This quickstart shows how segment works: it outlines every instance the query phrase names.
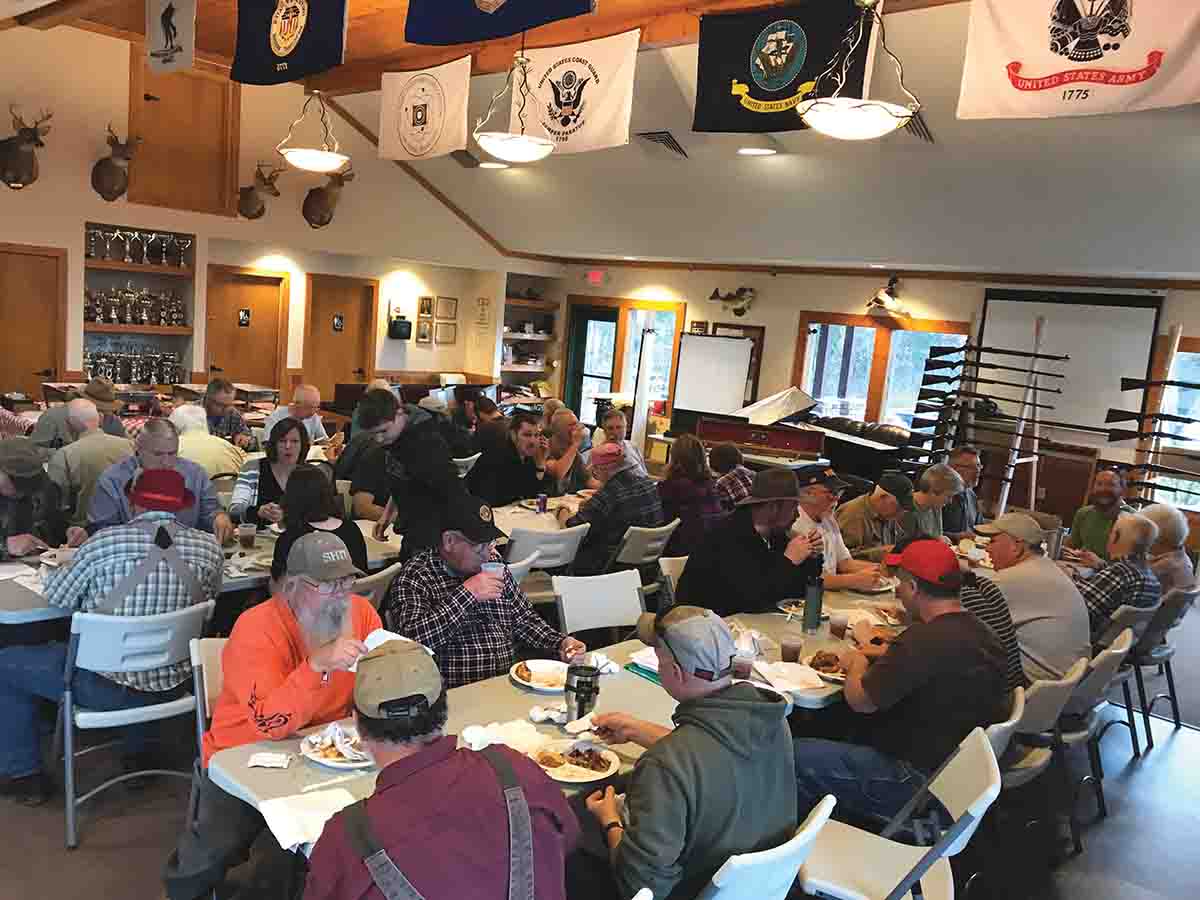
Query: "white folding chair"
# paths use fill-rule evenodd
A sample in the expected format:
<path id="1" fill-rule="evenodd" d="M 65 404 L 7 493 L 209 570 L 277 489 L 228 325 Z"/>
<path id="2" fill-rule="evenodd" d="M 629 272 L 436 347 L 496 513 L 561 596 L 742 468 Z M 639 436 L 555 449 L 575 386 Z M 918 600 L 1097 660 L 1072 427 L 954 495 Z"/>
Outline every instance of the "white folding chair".
<path id="1" fill-rule="evenodd" d="M 114 785 L 132 778 L 148 775 L 163 775 L 191 779 L 191 773 L 160 769 L 131 772 L 109 779 L 76 799 L 75 757 L 111 744 L 103 744 L 75 753 L 75 730 L 107 729 L 147 723 L 192 713 L 197 699 L 189 694 L 176 699 L 141 707 L 109 711 L 96 711 L 75 707 L 72 684 L 76 669 L 102 673 L 136 673 L 188 661 L 190 640 L 200 636 L 215 607 L 214 600 L 170 613 L 146 616 L 120 616 L 92 613 L 76 613 L 71 620 L 71 634 L 64 674 L 64 691 L 60 715 L 63 739 L 66 822 L 66 845 L 70 850 L 78 845 L 77 822 L 78 809 L 92 797 Z"/>
<path id="2" fill-rule="evenodd" d="M 654 528 L 647 528 L 636 526 L 629 526 L 605 571 L 615 565 L 638 567 L 657 563 L 671 537 L 680 524 L 680 520 L 676 518 L 665 526 Z"/>
<path id="3" fill-rule="evenodd" d="M 403 566 L 402 562 L 397 562 L 374 574 L 365 576 L 356 580 L 351 592 L 365 597 L 377 611 L 388 591 L 392 582 Z"/>
<path id="4" fill-rule="evenodd" d="M 1165 699 L 1171 703 L 1173 721 L 1176 728 L 1182 727 L 1177 693 L 1172 666 L 1172 660 L 1175 654 L 1175 647 L 1166 640 L 1168 632 L 1179 625 L 1200 594 L 1200 588 L 1180 589 L 1168 592 L 1133 648 L 1129 657 L 1130 671 L 1136 680 L 1147 738 L 1147 750 L 1154 747 L 1153 733 L 1150 727 L 1150 717 L 1154 704 Z M 1148 701 L 1142 671 L 1146 666 L 1161 667 L 1166 676 L 1168 693 L 1156 695 Z"/>
<path id="5" fill-rule="evenodd" d="M 698 896 L 698 900 L 785 900 L 801 867 L 810 855 L 816 838 L 827 822 L 837 799 L 828 794 L 810 813 L 791 839 L 776 848 L 731 856 L 712 877 Z"/>
<path id="6" fill-rule="evenodd" d="M 528 575 L 531 568 L 537 561 L 541 553 L 535 550 L 533 553 L 517 562 L 506 564 L 509 570 L 518 585 Z"/>
<path id="7" fill-rule="evenodd" d="M 223 687 L 222 653 L 229 639 L 223 638 L 193 638 L 189 643 L 189 653 L 193 674 L 193 691 L 195 699 L 197 750 L 199 755 L 203 755 L 203 736 L 208 727 L 214 705 Z"/>
<path id="8" fill-rule="evenodd" d="M 1009 717 L 1005 720 L 988 726 L 985 731 L 992 745 L 994 754 L 998 760 L 1003 758 L 1014 734 L 1024 713 L 1025 705 L 1025 688 L 1017 687 L 1011 693 L 1011 703 Z"/>
<path id="9" fill-rule="evenodd" d="M 516 528 L 511 531 L 506 555 L 508 559 L 523 560 L 533 553 L 538 553 L 537 568 L 541 570 L 554 569 L 572 564 L 582 543 L 590 529 L 590 522 L 573 527 L 554 531 L 531 530 Z M 554 592 L 548 578 L 539 572 L 522 579 L 521 587 L 532 603 L 554 602 Z"/>
<path id="10" fill-rule="evenodd" d="M 458 475 L 460 479 L 465 479 L 471 470 L 481 457 L 481 452 L 468 457 L 451 459 L 458 470 Z"/>
<path id="11" fill-rule="evenodd" d="M 232 493 L 238 477 L 237 473 L 224 473 L 212 476 L 211 481 L 215 490 L 219 504 L 223 510 L 227 511 L 232 497 Z"/>
<path id="12" fill-rule="evenodd" d="M 1001 776 L 989 739 L 981 728 L 976 727 L 952 754 L 879 835 L 830 820 L 817 836 L 809 858 L 800 869 L 799 884 L 805 892 L 846 900 L 900 900 L 910 894 L 930 900 L 953 900 L 954 882 L 948 858 L 962 851 L 1001 789 Z M 929 848 L 897 843 L 889 838 L 905 825 L 928 793 L 937 798 L 955 820 Z"/>
<path id="13" fill-rule="evenodd" d="M 562 631 L 568 634 L 597 628 L 629 626 L 635 625 L 644 608 L 640 577 L 636 571 L 629 570 L 604 575 L 584 577 L 554 576 L 552 580 L 553 590 L 556 596 Z"/>
<path id="14" fill-rule="evenodd" d="M 662 574 L 668 581 L 670 587 L 673 593 L 688 561 L 687 555 L 680 557 L 661 557 L 658 561 L 659 567 Z"/>

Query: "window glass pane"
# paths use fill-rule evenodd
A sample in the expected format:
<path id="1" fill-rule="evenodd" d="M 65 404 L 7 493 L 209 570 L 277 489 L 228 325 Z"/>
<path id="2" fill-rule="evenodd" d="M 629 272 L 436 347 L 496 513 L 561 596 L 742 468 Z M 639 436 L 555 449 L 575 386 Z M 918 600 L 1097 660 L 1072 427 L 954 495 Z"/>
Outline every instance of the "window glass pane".
<path id="1" fill-rule="evenodd" d="M 596 420 L 596 408 L 595 395 L 599 393 L 610 393 L 612 384 L 611 379 L 584 375 L 582 379 L 581 396 L 581 412 L 580 421 L 588 425 L 594 426 L 598 424 Z"/>
<path id="2" fill-rule="evenodd" d="M 896 330 L 892 334 L 884 401 L 881 412 L 881 422 L 906 427 L 910 426 L 922 381 L 930 347 L 936 346 L 963 346 L 967 340 L 966 335 Z M 945 390 L 944 386 L 935 386 L 939 390 Z"/>
<path id="3" fill-rule="evenodd" d="M 1190 388 L 1166 387 L 1163 392 L 1161 411 L 1168 414 L 1200 419 L 1200 391 Z M 1200 438 L 1200 424 L 1169 422 L 1155 422 L 1155 429 L 1178 435 L 1178 440 L 1164 440 L 1162 444 L 1194 450 L 1198 448 L 1196 440 Z M 1169 378 L 1173 380 L 1188 381 L 1200 383 L 1200 353 L 1177 352 Z M 1182 508 L 1200 509 L 1200 496 L 1160 491 L 1151 495 L 1157 499 L 1172 503 Z M 1159 483 L 1184 491 L 1200 493 L 1200 481 L 1176 476 L 1160 476 L 1154 480 Z M 1165 465 L 1190 468 L 1191 463 L 1165 458 L 1160 461 Z M 1131 403 L 1140 402 L 1141 393 L 1130 393 Z M 1134 427 L 1132 423 L 1114 427 Z M 1129 409 L 1136 409 L 1137 405 L 1130 405 Z"/>
<path id="4" fill-rule="evenodd" d="M 650 368 L 650 400 L 667 400 L 669 395 L 671 368 L 673 357 L 677 313 L 673 310 L 633 309 L 628 316 L 623 362 L 621 392 L 632 393 L 635 389 L 644 328 L 653 328 L 657 334 Z"/>
<path id="5" fill-rule="evenodd" d="M 875 336 L 875 328 L 822 324 L 811 326 L 807 340 L 803 389 L 819 402 L 814 413 L 821 416 L 841 416 L 861 420 L 865 417 Z"/>
<path id="6" fill-rule="evenodd" d="M 583 372 L 594 375 L 611 375 L 614 366 L 616 339 L 616 322 L 590 320 L 587 324 L 587 328 Z"/>

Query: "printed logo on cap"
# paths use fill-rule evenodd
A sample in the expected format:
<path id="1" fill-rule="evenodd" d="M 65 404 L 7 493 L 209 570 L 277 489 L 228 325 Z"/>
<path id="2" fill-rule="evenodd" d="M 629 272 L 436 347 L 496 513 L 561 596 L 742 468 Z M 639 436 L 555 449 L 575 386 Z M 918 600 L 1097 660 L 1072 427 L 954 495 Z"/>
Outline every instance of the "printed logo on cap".
<path id="1" fill-rule="evenodd" d="M 491 509 L 485 505 L 481 505 L 479 512 L 479 518 L 485 522 L 492 522 L 493 516 Z"/>

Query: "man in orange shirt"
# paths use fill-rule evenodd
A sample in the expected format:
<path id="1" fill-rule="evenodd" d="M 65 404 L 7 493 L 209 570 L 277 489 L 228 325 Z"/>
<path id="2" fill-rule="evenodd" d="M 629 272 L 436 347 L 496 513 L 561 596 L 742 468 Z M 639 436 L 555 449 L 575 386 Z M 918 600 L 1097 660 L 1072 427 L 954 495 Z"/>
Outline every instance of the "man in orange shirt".
<path id="1" fill-rule="evenodd" d="M 208 780 L 207 767 L 214 752 L 266 739 L 279 740 L 295 736 L 300 730 L 349 716 L 353 708 L 354 675 L 349 671 L 366 649 L 363 639 L 382 624 L 367 599 L 350 593 L 355 578 L 363 574 L 353 564 L 343 542 L 333 534 L 318 532 L 297 539 L 288 556 L 287 569 L 279 595 L 241 614 L 222 653 L 223 687 L 215 705 L 210 729 L 203 738 L 203 770 L 194 775 L 199 809 L 166 865 L 165 884 L 170 900 L 188 900 L 207 895 L 223 881 L 227 868 L 243 859 L 265 825 L 258 811 Z"/>

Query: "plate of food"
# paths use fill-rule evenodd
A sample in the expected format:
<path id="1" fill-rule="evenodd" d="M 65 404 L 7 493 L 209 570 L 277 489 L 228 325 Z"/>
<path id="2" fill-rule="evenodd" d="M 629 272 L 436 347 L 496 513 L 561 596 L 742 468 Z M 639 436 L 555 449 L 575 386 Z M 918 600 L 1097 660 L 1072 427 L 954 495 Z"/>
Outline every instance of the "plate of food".
<path id="1" fill-rule="evenodd" d="M 872 613 L 882 620 L 885 625 L 896 627 L 904 627 L 907 623 L 901 611 L 895 607 L 883 606 L 874 606 L 869 609 Z"/>
<path id="2" fill-rule="evenodd" d="M 77 552 L 76 548 L 61 547 L 61 548 L 47 550 L 40 554 L 39 559 L 42 564 L 53 567 L 64 565 L 70 561 Z"/>
<path id="3" fill-rule="evenodd" d="M 846 672 L 841 664 L 839 655 L 829 651 L 819 651 L 802 659 L 801 662 L 815 670 L 823 678 L 828 681 L 840 684 L 846 681 Z"/>
<path id="4" fill-rule="evenodd" d="M 586 740 L 569 740 L 551 741 L 530 756 L 554 780 L 567 783 L 585 783 L 603 780 L 617 773 L 620 768 L 620 758 L 610 749 Z"/>
<path id="5" fill-rule="evenodd" d="M 510 678 L 519 685 L 540 693 L 564 693 L 567 674 L 567 663 L 554 660 L 536 659 L 516 663 L 510 670 Z"/>
<path id="6" fill-rule="evenodd" d="M 335 722 L 328 727 L 317 733 L 306 736 L 301 740 L 300 751 L 302 756 L 320 765 L 338 769 L 359 769 L 368 768 L 374 765 L 374 760 L 361 746 L 358 733 L 353 728 L 344 728 Z"/>
<path id="7" fill-rule="evenodd" d="M 881 577 L 876 582 L 874 586 L 869 588 L 857 588 L 851 589 L 853 593 L 869 595 L 873 595 L 893 592 L 899 584 L 899 579 L 895 577 Z"/>
<path id="8" fill-rule="evenodd" d="M 592 498 L 596 494 L 596 489 L 582 489 L 576 492 L 576 496 L 577 496 L 585 500 Z"/>

